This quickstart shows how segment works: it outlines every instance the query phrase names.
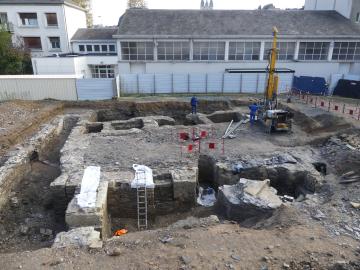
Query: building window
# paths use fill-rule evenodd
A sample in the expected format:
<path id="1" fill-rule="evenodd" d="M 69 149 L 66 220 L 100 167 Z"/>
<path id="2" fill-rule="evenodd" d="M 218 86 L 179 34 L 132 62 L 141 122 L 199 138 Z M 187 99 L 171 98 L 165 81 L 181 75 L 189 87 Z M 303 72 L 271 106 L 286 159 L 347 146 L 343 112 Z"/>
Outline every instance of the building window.
<path id="1" fill-rule="evenodd" d="M 87 52 L 92 52 L 93 50 L 92 45 L 86 45 L 86 48 Z"/>
<path id="2" fill-rule="evenodd" d="M 355 22 L 358 23 L 360 22 L 360 14 L 359 11 L 356 15 L 356 19 Z"/>
<path id="3" fill-rule="evenodd" d="M 230 42 L 229 45 L 229 60 L 233 61 L 236 60 L 241 60 L 239 61 L 246 60 L 259 60 L 260 58 L 260 54 L 261 42 Z"/>
<path id="4" fill-rule="evenodd" d="M 294 42 L 278 42 L 277 45 L 278 52 L 277 55 L 277 60 L 292 60 L 294 59 L 296 43 Z M 272 44 L 271 42 L 266 42 L 265 45 L 264 60 L 268 60 L 269 58 L 269 53 L 271 52 Z"/>
<path id="5" fill-rule="evenodd" d="M 40 37 L 23 37 L 24 44 L 26 48 L 33 50 L 42 50 L 42 46 Z"/>
<path id="6" fill-rule="evenodd" d="M 196 60 L 205 60 L 203 61 L 210 60 L 224 60 L 225 58 L 225 42 L 194 42 L 194 52 L 193 59 Z"/>
<path id="7" fill-rule="evenodd" d="M 113 65 L 90 65 L 91 72 L 92 76 L 92 78 L 114 78 L 115 76 L 115 66 Z"/>
<path id="8" fill-rule="evenodd" d="M 49 41 L 51 46 L 51 49 L 59 49 L 61 48 L 60 43 L 60 37 L 49 37 Z"/>
<path id="9" fill-rule="evenodd" d="M 189 42 L 160 42 L 159 41 L 157 51 L 158 49 L 158 60 L 189 60 L 190 58 L 190 51 Z"/>
<path id="10" fill-rule="evenodd" d="M 327 60 L 328 54 L 329 52 L 330 42 L 301 42 L 300 45 L 299 51 L 298 60 Z"/>
<path id="11" fill-rule="evenodd" d="M 108 46 L 106 45 L 101 45 L 101 48 L 102 52 L 107 52 L 108 50 Z"/>
<path id="12" fill-rule="evenodd" d="M 81 52 L 85 52 L 85 46 L 83 45 L 79 45 L 79 51 Z"/>
<path id="13" fill-rule="evenodd" d="M 137 61 L 146 60 L 154 60 L 154 43 L 152 42 L 121 42 L 122 54 L 122 59 L 125 60 L 133 60 Z"/>
<path id="14" fill-rule="evenodd" d="M 35 13 L 19 13 L 20 18 L 22 26 L 38 26 L 37 14 Z"/>
<path id="15" fill-rule="evenodd" d="M 100 52 L 100 45 L 94 45 L 94 51 L 96 52 Z"/>
<path id="16" fill-rule="evenodd" d="M 47 26 L 58 26 L 57 14 L 55 13 L 46 13 Z"/>
<path id="17" fill-rule="evenodd" d="M 115 52 L 116 51 L 115 46 L 116 45 L 109 45 L 109 51 L 111 52 Z"/>
<path id="18" fill-rule="evenodd" d="M 335 42 L 334 47 L 332 58 L 332 60 L 349 61 L 360 60 L 360 42 Z"/>
<path id="19" fill-rule="evenodd" d="M 7 24 L 8 22 L 7 13 L 0 13 L 0 24 Z"/>

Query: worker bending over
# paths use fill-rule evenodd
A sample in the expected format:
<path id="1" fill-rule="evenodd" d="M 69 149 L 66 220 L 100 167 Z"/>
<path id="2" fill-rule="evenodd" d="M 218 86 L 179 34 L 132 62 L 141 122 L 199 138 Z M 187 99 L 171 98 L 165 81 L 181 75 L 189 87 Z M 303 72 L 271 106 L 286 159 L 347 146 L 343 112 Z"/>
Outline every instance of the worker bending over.
<path id="1" fill-rule="evenodd" d="M 255 120 L 256 114 L 259 109 L 258 105 L 256 104 L 258 103 L 253 103 L 253 104 L 249 106 L 250 112 L 250 123 L 253 124 Z"/>
<path id="2" fill-rule="evenodd" d="M 197 96 L 193 96 L 191 99 L 191 103 L 190 101 L 192 109 L 192 114 L 197 114 L 197 110 L 198 100 L 196 97 Z"/>

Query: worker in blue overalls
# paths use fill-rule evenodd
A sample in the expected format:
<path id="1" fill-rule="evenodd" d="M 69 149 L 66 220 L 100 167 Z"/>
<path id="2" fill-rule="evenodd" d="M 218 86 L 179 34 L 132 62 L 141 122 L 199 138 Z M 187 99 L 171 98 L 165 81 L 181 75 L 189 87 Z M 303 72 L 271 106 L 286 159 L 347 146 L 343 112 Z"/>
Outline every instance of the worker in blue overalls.
<path id="1" fill-rule="evenodd" d="M 254 124 L 255 118 L 256 118 L 256 114 L 259 109 L 258 105 L 256 104 L 258 103 L 253 103 L 253 104 L 249 106 L 250 112 L 250 123 L 253 124 Z"/>
<path id="2" fill-rule="evenodd" d="M 197 112 L 198 99 L 194 96 L 191 98 L 191 103 L 190 101 L 192 109 L 192 114 L 196 114 Z"/>

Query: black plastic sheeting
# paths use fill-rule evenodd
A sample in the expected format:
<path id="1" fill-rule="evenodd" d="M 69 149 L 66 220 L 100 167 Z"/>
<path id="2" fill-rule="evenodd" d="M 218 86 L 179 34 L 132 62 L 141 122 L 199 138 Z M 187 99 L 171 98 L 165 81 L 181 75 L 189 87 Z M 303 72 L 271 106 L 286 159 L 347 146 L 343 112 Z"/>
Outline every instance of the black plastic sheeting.
<path id="1" fill-rule="evenodd" d="M 315 95 L 327 95 L 328 93 L 328 86 L 325 79 L 321 77 L 316 77 L 304 76 L 296 77 L 295 75 L 293 83 L 293 89 L 294 89 Z"/>
<path id="2" fill-rule="evenodd" d="M 350 98 L 360 99 L 360 81 L 357 81 L 340 79 L 333 93 L 333 95 Z"/>

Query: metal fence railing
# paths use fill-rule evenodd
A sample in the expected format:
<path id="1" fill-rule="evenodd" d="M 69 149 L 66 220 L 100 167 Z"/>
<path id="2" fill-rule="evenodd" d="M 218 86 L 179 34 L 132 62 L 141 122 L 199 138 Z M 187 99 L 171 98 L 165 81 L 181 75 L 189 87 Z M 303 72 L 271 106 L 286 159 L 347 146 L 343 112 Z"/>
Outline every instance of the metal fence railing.
<path id="1" fill-rule="evenodd" d="M 319 108 L 331 112 L 343 115 L 343 116 L 354 119 L 360 121 L 360 100 L 358 104 L 352 104 L 336 100 L 329 97 L 312 95 L 306 92 L 292 90 L 292 99 L 299 102 L 306 104 L 314 108 Z"/>

